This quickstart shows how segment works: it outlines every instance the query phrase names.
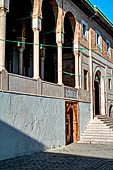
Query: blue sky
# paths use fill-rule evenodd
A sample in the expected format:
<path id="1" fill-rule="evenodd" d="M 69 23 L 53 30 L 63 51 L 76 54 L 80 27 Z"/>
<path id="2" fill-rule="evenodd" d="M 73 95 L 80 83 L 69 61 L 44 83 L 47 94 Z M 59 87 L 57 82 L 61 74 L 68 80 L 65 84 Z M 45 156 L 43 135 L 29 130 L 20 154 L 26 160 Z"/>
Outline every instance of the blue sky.
<path id="1" fill-rule="evenodd" d="M 113 0 L 90 0 L 90 1 L 92 4 L 97 6 L 105 15 L 113 24 Z"/>

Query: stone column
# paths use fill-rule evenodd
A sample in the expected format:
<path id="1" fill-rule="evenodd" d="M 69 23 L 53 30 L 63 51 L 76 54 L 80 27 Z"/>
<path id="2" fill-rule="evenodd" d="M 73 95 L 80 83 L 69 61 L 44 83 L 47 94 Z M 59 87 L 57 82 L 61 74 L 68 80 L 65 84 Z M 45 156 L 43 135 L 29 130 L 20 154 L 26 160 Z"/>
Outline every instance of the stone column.
<path id="1" fill-rule="evenodd" d="M 33 29 L 34 33 L 34 39 L 33 52 L 33 77 L 34 79 L 38 79 L 40 77 L 39 74 L 39 30 L 35 29 Z"/>
<path id="2" fill-rule="evenodd" d="M 44 61 L 46 56 L 45 55 L 45 50 L 44 46 L 41 50 L 41 79 L 44 80 Z"/>
<path id="3" fill-rule="evenodd" d="M 29 73 L 29 77 L 32 77 L 32 75 L 33 63 L 32 57 L 30 57 L 30 62 Z"/>
<path id="4" fill-rule="evenodd" d="M 23 75 L 23 53 L 24 49 L 20 48 L 19 49 L 19 75 Z"/>
<path id="5" fill-rule="evenodd" d="M 75 63 L 75 88 L 77 88 L 78 90 L 79 86 L 79 56 L 78 43 L 76 44 L 74 44 L 74 49 Z"/>
<path id="6" fill-rule="evenodd" d="M 5 68 L 5 39 L 6 25 L 6 14 L 5 9 L 1 8 L 3 9 L 0 9 L 0 71 L 4 70 Z"/>
<path id="7" fill-rule="evenodd" d="M 35 17 L 33 15 L 32 21 L 33 23 L 32 27 L 34 34 L 34 40 L 33 44 L 34 42 L 33 49 L 33 78 L 36 79 L 40 78 L 39 73 L 39 46 L 40 48 L 39 42 L 40 44 L 39 39 L 39 33 L 41 29 L 41 18 L 37 17 Z"/>
<path id="8" fill-rule="evenodd" d="M 61 86 L 62 82 L 62 43 L 57 43 L 58 47 L 58 84 L 60 84 Z"/>
<path id="9" fill-rule="evenodd" d="M 82 64 L 80 63 L 79 62 L 79 54 L 80 56 L 79 47 L 80 35 L 81 33 L 79 27 L 80 29 L 80 24 L 77 18 L 76 23 L 76 25 L 74 34 L 73 49 L 74 54 L 75 58 L 75 88 L 79 89 L 80 84 L 79 83 L 79 71 L 80 67 L 79 69 L 79 64 Z"/>
<path id="10" fill-rule="evenodd" d="M 41 79 L 44 80 L 44 57 L 41 57 Z"/>
<path id="11" fill-rule="evenodd" d="M 57 33 L 56 37 L 58 50 L 58 84 L 62 85 L 63 84 L 62 80 L 63 82 L 62 77 L 62 45 L 64 42 L 64 34 L 62 33 Z"/>
<path id="12" fill-rule="evenodd" d="M 23 43 L 19 43 L 18 45 L 19 55 L 19 75 L 23 75 L 23 54 L 25 47 L 25 38 L 23 37 L 19 37 L 16 39 L 20 42 L 24 42 Z"/>
<path id="13" fill-rule="evenodd" d="M 82 73 L 82 69 L 81 58 L 81 54 L 80 52 L 79 59 L 79 88 L 83 87 L 82 86 L 82 77 L 81 79 Z"/>
<path id="14" fill-rule="evenodd" d="M 14 42 L 13 51 L 13 72 L 14 74 L 18 74 L 18 61 L 17 48 L 16 44 Z"/>

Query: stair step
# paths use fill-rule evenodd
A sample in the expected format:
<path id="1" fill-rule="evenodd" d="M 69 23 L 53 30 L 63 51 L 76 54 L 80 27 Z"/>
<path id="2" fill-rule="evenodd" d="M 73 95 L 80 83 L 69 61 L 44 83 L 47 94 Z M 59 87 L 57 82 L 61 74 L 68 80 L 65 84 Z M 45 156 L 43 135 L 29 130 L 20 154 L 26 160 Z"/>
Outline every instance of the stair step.
<path id="1" fill-rule="evenodd" d="M 95 134 L 100 134 L 100 133 L 102 134 L 101 132 L 96 133 L 96 131 L 93 132 L 92 131 L 86 131 L 83 134 L 85 133 L 85 134 L 91 134 L 91 133 L 95 135 Z M 111 133 L 106 133 L 106 134 L 111 134 L 112 135 Z M 89 133 L 90 132 L 90 133 Z"/>
<path id="2" fill-rule="evenodd" d="M 96 123 L 89 123 L 87 127 L 89 126 L 96 127 L 109 127 L 105 125 L 107 124 L 103 123 L 102 124 Z M 111 123 L 110 125 L 112 125 Z"/>
<path id="3" fill-rule="evenodd" d="M 113 137 L 113 134 L 109 133 L 92 133 L 88 132 L 90 133 L 85 132 L 81 135 L 84 136 L 84 135 L 87 136 L 96 136 L 94 137 L 99 136 L 112 137 Z"/>
<path id="4" fill-rule="evenodd" d="M 88 136 L 85 135 L 83 135 L 79 138 L 82 139 L 89 139 L 93 140 L 98 139 L 96 140 L 102 139 L 106 141 L 108 140 L 112 140 L 113 142 L 113 136 L 109 137 L 111 136 L 107 137 L 109 136 L 105 137 L 107 136 L 92 136 L 86 135 Z"/>
<path id="5" fill-rule="evenodd" d="M 113 131 L 112 127 L 108 126 L 108 128 L 106 128 L 100 127 L 102 128 L 98 127 L 94 128 L 96 127 L 91 127 L 87 126 L 89 127 L 84 130 L 84 131 L 88 130 L 92 131 L 90 130 L 95 131 L 96 131 L 100 132 L 98 131 L 103 132 L 112 132 Z"/>
<path id="6" fill-rule="evenodd" d="M 96 141 L 109 142 L 113 143 L 113 140 L 111 139 L 105 139 L 107 140 L 100 138 L 102 139 L 96 139 L 88 138 L 84 138 L 80 140 L 85 141 Z"/>
<path id="7" fill-rule="evenodd" d="M 87 125 L 87 127 L 92 127 L 90 126 L 95 127 L 99 127 L 106 128 L 106 126 L 108 129 L 108 126 L 105 125 L 107 124 L 97 124 L 99 123 L 95 124 L 90 123 L 90 124 Z"/>
<path id="8" fill-rule="evenodd" d="M 96 117 L 88 124 L 86 129 L 85 129 L 83 134 L 81 135 L 80 139 L 81 140 L 77 142 L 80 143 L 85 143 L 100 144 L 113 144 L 113 119 L 110 119 L 105 116 L 98 116 L 100 117 Z"/>
<path id="9" fill-rule="evenodd" d="M 100 122 L 107 123 L 112 123 L 113 125 L 113 121 L 107 120 L 103 120 L 105 121 L 101 120 Z"/>
<path id="10" fill-rule="evenodd" d="M 86 141 L 88 140 L 84 141 L 80 140 L 82 141 L 77 141 L 77 143 L 84 144 L 84 143 L 89 144 L 104 144 L 113 145 L 113 142 L 108 142 L 102 141 L 104 142 L 100 141 Z"/>
<path id="11" fill-rule="evenodd" d="M 99 116 L 94 118 L 101 119 L 109 119 L 107 116 L 103 115 Z"/>
<path id="12" fill-rule="evenodd" d="M 104 121 L 108 121 L 113 122 L 113 119 L 106 118 L 108 119 L 104 118 L 103 119 L 99 119 L 97 120 Z"/>
<path id="13" fill-rule="evenodd" d="M 91 124 L 110 124 L 108 123 L 113 124 L 113 122 L 111 121 L 106 121 L 108 120 L 104 121 L 99 120 L 101 121 L 95 121 L 97 120 L 93 121 L 92 120 Z"/>
<path id="14" fill-rule="evenodd" d="M 109 125 L 110 128 L 113 129 L 113 125 Z"/>
<path id="15" fill-rule="evenodd" d="M 110 129 L 110 127 L 108 126 L 98 126 L 88 125 L 89 126 L 86 128 L 95 129 L 97 130 L 98 129 L 104 129 L 102 130 Z"/>
<path id="16" fill-rule="evenodd" d="M 98 124 L 102 125 L 104 123 L 101 121 L 94 121 L 89 124 Z"/>

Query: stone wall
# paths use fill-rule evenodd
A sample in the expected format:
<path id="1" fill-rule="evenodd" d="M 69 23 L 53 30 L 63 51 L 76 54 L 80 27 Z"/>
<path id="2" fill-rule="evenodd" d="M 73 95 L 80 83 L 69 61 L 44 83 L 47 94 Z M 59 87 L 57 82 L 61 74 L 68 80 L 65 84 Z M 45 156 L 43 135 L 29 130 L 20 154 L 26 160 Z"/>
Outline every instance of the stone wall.
<path id="1" fill-rule="evenodd" d="M 60 85 L 48 82 L 46 82 L 42 81 L 41 84 L 41 94 L 44 95 L 48 96 L 61 97 L 63 96 L 63 92 L 61 91 L 63 91 L 61 86 Z"/>
<path id="2" fill-rule="evenodd" d="M 8 79 L 9 77 L 8 81 L 9 91 L 21 92 L 26 93 L 37 94 L 37 80 L 35 80 L 31 78 L 26 77 L 18 75 L 17 76 L 13 74 L 8 74 Z"/>
<path id="3" fill-rule="evenodd" d="M 57 147 L 60 146 L 64 146 L 65 144 L 65 106 L 64 101 L 65 100 L 46 97 L 42 97 L 30 95 L 25 95 L 6 92 L 0 92 L 0 160 L 21 155 L 28 154 L 41 151 L 47 148 Z"/>

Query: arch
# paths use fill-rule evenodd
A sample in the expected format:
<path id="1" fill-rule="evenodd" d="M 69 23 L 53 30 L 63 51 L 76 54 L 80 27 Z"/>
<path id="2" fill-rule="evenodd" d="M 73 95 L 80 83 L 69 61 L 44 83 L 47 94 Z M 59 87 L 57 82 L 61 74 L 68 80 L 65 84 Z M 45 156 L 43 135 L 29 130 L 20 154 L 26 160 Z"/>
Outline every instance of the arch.
<path id="1" fill-rule="evenodd" d="M 97 66 L 98 67 L 95 67 L 93 74 L 93 87 L 94 89 L 94 84 L 96 73 L 98 73 L 101 78 L 101 74 L 102 70 L 101 67 Z"/>
<path id="2" fill-rule="evenodd" d="M 67 15 L 70 21 L 72 27 L 73 33 L 75 32 L 75 28 L 76 22 L 74 15 L 73 16 L 72 12 L 68 11 L 65 13 L 64 19 L 66 16 Z"/>
<path id="3" fill-rule="evenodd" d="M 34 1 L 28 0 L 20 0 L 16 1 L 14 0 L 10 0 L 10 2 L 9 13 L 7 13 L 6 28 L 6 39 L 12 40 L 15 41 L 19 40 L 20 41 L 33 43 L 32 21 L 32 15 L 33 9 L 32 2 Z M 22 75 L 32 77 L 32 64 L 31 62 L 33 57 L 32 53 L 33 49 L 33 45 L 20 44 L 8 42 L 6 42 L 6 67 L 9 72 L 18 74 L 18 73 Z M 24 50 L 22 52 L 22 56 L 21 56 L 20 55 L 20 50 Z M 21 61 L 20 63 L 20 57 L 21 57 Z M 21 71 L 20 70 L 19 68 L 21 68 Z M 26 71 L 26 72 L 24 71 L 25 69 Z M 25 56 L 26 54 L 26 58 Z M 21 64 L 21 67 L 20 66 Z"/>
<path id="4" fill-rule="evenodd" d="M 109 117 L 112 118 L 113 118 L 113 105 L 111 104 L 109 108 Z"/>
<path id="5" fill-rule="evenodd" d="M 58 3 L 57 0 L 49 0 L 49 1 L 52 6 L 54 10 L 55 13 L 55 9 L 59 8 L 58 7 Z M 43 17 L 41 16 L 43 16 L 42 12 L 43 4 L 45 0 L 41 0 L 38 0 L 38 5 L 39 3 L 39 1 L 40 1 L 39 10 L 39 16 Z M 46 0 L 46 1 L 47 1 L 48 0 Z"/>
<path id="6" fill-rule="evenodd" d="M 94 75 L 96 75 L 97 71 L 100 75 L 102 71 L 101 67 L 97 66 L 94 71 Z"/>
<path id="7" fill-rule="evenodd" d="M 99 70 L 98 69 L 95 73 L 94 80 L 94 84 L 95 94 L 95 98 L 94 103 L 95 105 L 94 109 L 95 107 L 95 115 L 100 115 L 101 113 L 101 71 Z"/>
<path id="8" fill-rule="evenodd" d="M 43 80 L 55 83 L 57 83 L 57 53 L 56 36 L 56 25 L 58 14 L 58 7 L 56 1 L 57 0 L 43 0 L 42 5 L 42 29 L 40 33 L 40 43 L 42 44 L 46 44 L 46 46 L 41 48 L 40 51 L 40 76 Z M 56 47 L 53 47 L 54 46 Z"/>
<path id="9" fill-rule="evenodd" d="M 97 72 L 96 70 L 95 76 L 95 80 L 99 82 L 100 84 L 101 74 L 100 70 L 98 70 Z"/>
<path id="10" fill-rule="evenodd" d="M 64 20 L 64 42 L 63 47 L 64 45 L 63 52 L 63 81 L 64 85 L 71 86 L 71 87 L 75 87 L 75 75 L 74 77 L 75 71 L 75 58 L 73 50 L 74 36 L 75 28 L 76 24 L 75 19 L 72 13 L 71 12 L 67 12 L 65 15 Z M 73 75 L 72 77 L 70 74 L 66 74 L 66 72 L 74 74 Z"/>

